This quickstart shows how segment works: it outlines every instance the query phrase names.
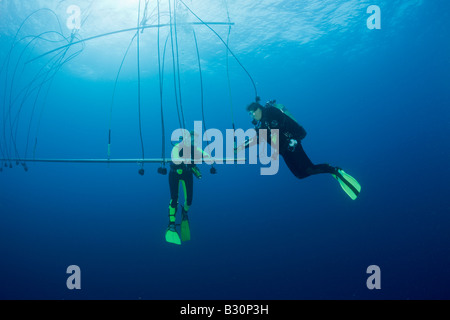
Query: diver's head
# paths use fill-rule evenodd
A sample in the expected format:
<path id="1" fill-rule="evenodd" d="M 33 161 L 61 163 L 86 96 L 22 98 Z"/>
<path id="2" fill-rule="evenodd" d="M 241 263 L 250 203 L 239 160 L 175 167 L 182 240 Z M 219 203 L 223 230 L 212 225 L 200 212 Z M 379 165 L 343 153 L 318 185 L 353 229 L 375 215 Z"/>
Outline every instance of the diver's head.
<path id="1" fill-rule="evenodd" d="M 257 102 L 254 102 L 249 105 L 248 105 L 246 109 L 250 116 L 256 121 L 260 121 L 262 117 L 262 110 L 263 106 Z"/>
<path id="2" fill-rule="evenodd" d="M 184 138 L 183 136 L 180 136 L 180 142 L 187 146 L 189 145 L 192 146 L 198 144 L 199 134 L 196 132 L 192 130 L 188 132 L 186 129 L 184 132 L 185 132 Z"/>
<path id="3" fill-rule="evenodd" d="M 199 134 L 196 132 L 192 130 L 190 132 L 191 141 L 191 145 L 196 145 L 198 144 Z"/>

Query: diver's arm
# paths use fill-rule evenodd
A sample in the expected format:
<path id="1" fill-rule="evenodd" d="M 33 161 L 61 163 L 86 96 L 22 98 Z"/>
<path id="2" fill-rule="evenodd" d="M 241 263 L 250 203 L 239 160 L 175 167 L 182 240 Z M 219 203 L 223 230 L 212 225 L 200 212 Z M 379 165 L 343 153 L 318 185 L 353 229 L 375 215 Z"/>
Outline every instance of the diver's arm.
<path id="1" fill-rule="evenodd" d="M 271 145 L 272 147 L 277 146 L 278 146 L 279 142 L 279 135 L 278 137 L 279 132 L 277 129 L 275 133 L 275 130 L 272 130 L 271 133 Z"/>
<path id="2" fill-rule="evenodd" d="M 240 152 L 257 144 L 258 139 L 257 135 L 251 138 L 247 138 L 244 143 L 239 146 L 238 146 L 234 148 L 235 154 L 236 154 Z"/>
<path id="3" fill-rule="evenodd" d="M 179 153 L 180 153 L 180 149 L 179 144 L 176 144 L 172 149 L 171 154 L 171 158 L 173 163 L 178 164 L 182 163 L 183 161 L 182 157 L 181 159 Z"/>
<path id="4" fill-rule="evenodd" d="M 198 167 L 194 164 L 191 168 L 192 173 L 193 173 L 196 178 L 201 179 L 202 177 L 202 175 Z"/>
<path id="5" fill-rule="evenodd" d="M 205 160 L 210 160 L 212 158 L 210 154 L 206 151 L 201 148 L 197 147 L 196 146 L 196 151 L 200 156 L 200 154 L 202 155 L 202 159 Z"/>
<path id="6" fill-rule="evenodd" d="M 211 158 L 210 154 L 201 148 L 198 148 L 197 146 L 197 151 L 203 155 L 203 157 L 208 159 Z"/>

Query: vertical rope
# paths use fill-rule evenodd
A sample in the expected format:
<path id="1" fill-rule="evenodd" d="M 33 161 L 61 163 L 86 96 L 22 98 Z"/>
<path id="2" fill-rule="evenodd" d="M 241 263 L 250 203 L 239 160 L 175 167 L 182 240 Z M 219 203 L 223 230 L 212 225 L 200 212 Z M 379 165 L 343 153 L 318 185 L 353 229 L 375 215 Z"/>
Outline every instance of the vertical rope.
<path id="1" fill-rule="evenodd" d="M 174 25 L 175 37 L 176 57 L 177 57 L 176 62 L 177 68 L 178 88 L 180 107 L 180 109 L 183 126 L 184 129 L 185 127 L 185 123 L 183 107 L 182 101 L 181 84 L 180 70 L 179 57 L 178 41 L 177 28 L 177 16 L 176 9 L 177 3 L 175 3 L 174 6 Z"/>
<path id="2" fill-rule="evenodd" d="M 247 75 L 249 78 L 252 84 L 254 90 L 255 96 L 255 100 L 258 101 L 259 97 L 257 91 L 256 85 L 252 77 L 248 71 L 243 65 L 227 44 L 219 34 L 198 16 L 187 6 L 183 0 L 177 0 L 179 1 L 187 8 L 189 12 L 195 16 L 199 21 L 213 32 L 221 41 L 226 47 L 230 54 L 231 54 Z"/>
<path id="3" fill-rule="evenodd" d="M 226 54 L 226 67 L 227 73 L 228 89 L 229 93 L 230 109 L 232 122 L 232 126 L 233 130 L 237 130 L 235 128 L 235 124 L 233 106 L 233 101 L 232 96 L 231 85 L 229 69 L 229 41 L 231 30 L 231 25 L 229 25 L 226 44 L 226 49 L 227 47 Z M 227 13 L 228 23 L 231 23 L 230 18 L 227 1 L 225 0 L 225 4 Z"/>
<path id="4" fill-rule="evenodd" d="M 111 145 L 112 139 L 111 135 L 112 131 L 112 119 L 113 107 L 118 80 L 120 74 L 129 51 L 133 43 L 135 38 L 137 37 L 137 33 L 136 33 L 131 40 L 124 55 L 122 60 L 117 74 L 116 77 L 114 85 L 112 98 L 110 108 L 109 128 L 108 137 L 108 151 L 107 155 L 109 160 L 111 153 Z"/>
<path id="5" fill-rule="evenodd" d="M 205 132 L 206 130 L 206 123 L 204 113 L 204 99 L 203 80 L 201 64 L 201 61 L 199 51 L 198 43 L 196 35 L 195 30 L 193 30 L 194 39 L 196 47 L 196 51 L 197 55 L 199 70 L 200 79 L 201 99 L 201 108 L 202 114 L 203 128 Z"/>
<path id="6" fill-rule="evenodd" d="M 179 123 L 180 128 L 185 128 L 182 122 L 180 114 L 180 111 L 178 99 L 178 94 L 176 76 L 175 56 L 174 47 L 173 32 L 172 13 L 171 4 L 171 0 L 168 1 L 169 5 L 169 9 L 170 27 L 171 48 L 172 50 L 172 63 L 174 78 L 174 82 L 175 100 L 177 111 L 177 112 Z"/>
<path id="7" fill-rule="evenodd" d="M 164 121 L 163 100 L 163 73 L 161 65 L 160 48 L 160 0 L 157 1 L 158 19 L 157 44 L 158 56 L 158 67 L 159 75 L 160 97 L 160 105 L 161 117 L 162 139 L 162 159 L 165 159 L 165 126 Z"/>
<path id="8" fill-rule="evenodd" d="M 138 78 L 138 101 L 139 123 L 139 128 L 140 140 L 142 152 L 142 159 L 145 159 L 144 146 L 142 132 L 141 110 L 141 91 L 140 70 L 140 34 L 139 30 L 140 24 L 140 14 L 141 0 L 139 0 L 138 16 L 137 29 L 138 27 L 137 34 L 137 56 Z M 143 162 L 142 165 L 143 167 Z"/>

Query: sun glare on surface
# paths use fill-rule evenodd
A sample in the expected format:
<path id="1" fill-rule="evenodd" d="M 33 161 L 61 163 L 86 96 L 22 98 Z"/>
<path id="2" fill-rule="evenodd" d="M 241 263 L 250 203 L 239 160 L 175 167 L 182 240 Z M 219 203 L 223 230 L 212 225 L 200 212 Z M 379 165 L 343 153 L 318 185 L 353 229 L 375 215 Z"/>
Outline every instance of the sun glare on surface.
<path id="1" fill-rule="evenodd" d="M 116 0 L 111 2 L 111 6 L 115 6 L 117 8 L 121 10 L 126 10 L 132 8 L 132 9 L 136 9 L 137 8 L 139 4 L 139 0 Z M 144 3 L 146 2 L 142 1 L 141 1 L 141 6 L 143 2 Z"/>

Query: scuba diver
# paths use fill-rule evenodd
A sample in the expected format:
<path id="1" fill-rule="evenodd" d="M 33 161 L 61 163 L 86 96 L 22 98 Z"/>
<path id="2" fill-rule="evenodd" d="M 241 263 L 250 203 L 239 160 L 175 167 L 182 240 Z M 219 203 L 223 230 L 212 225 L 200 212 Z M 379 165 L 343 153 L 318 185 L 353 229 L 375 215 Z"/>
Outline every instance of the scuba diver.
<path id="1" fill-rule="evenodd" d="M 173 147 L 172 152 L 172 161 L 170 165 L 169 180 L 169 184 L 171 197 L 169 207 L 169 224 L 165 236 L 167 242 L 180 245 L 182 241 L 190 241 L 190 230 L 188 216 L 188 212 L 192 203 L 193 197 L 193 176 L 199 179 L 202 179 L 202 174 L 192 159 L 201 159 L 203 155 L 208 157 L 210 156 L 196 144 L 197 139 L 193 138 L 199 134 L 192 131 Z M 178 207 L 178 197 L 180 184 L 183 186 L 185 203 L 182 207 L 181 223 L 180 225 L 181 233 L 181 240 L 176 228 L 176 215 Z M 191 158 L 190 163 L 185 163 L 186 158 L 183 155 L 183 150 L 191 148 L 191 155 L 185 155 Z M 184 161 L 178 164 L 174 163 L 174 159 Z"/>
<path id="2" fill-rule="evenodd" d="M 355 179 L 340 168 L 332 166 L 328 164 L 313 164 L 302 147 L 301 140 L 305 138 L 306 134 L 305 130 L 295 119 L 283 105 L 277 104 L 275 100 L 269 101 L 264 107 L 257 101 L 247 106 L 247 111 L 253 119 L 252 124 L 254 124 L 257 133 L 256 137 L 249 139 L 242 145 L 234 149 L 235 153 L 256 144 L 259 137 L 259 129 L 266 129 L 268 133 L 267 142 L 272 141 L 278 141 L 279 147 L 277 151 L 283 158 L 286 164 L 290 170 L 297 178 L 302 179 L 317 174 L 326 173 L 330 174 L 339 181 L 340 185 L 352 200 L 356 199 L 360 193 L 361 187 Z M 271 130 L 278 129 L 278 136 Z"/>

